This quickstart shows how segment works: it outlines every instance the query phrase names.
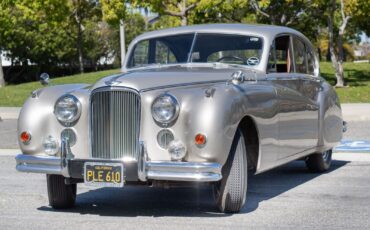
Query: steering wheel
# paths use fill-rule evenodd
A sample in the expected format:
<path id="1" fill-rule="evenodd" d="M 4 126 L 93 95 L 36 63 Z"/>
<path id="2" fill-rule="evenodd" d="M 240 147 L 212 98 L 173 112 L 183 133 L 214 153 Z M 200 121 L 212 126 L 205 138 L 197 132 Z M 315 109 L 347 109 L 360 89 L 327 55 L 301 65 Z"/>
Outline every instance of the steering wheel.
<path id="1" fill-rule="evenodd" d="M 255 57 L 251 57 L 247 59 L 246 64 L 252 66 L 259 64 L 259 58 Z"/>
<path id="2" fill-rule="evenodd" d="M 219 62 L 225 59 L 233 59 L 243 62 L 241 63 L 245 63 L 245 60 L 243 58 L 236 56 L 224 56 L 216 60 L 216 62 Z"/>

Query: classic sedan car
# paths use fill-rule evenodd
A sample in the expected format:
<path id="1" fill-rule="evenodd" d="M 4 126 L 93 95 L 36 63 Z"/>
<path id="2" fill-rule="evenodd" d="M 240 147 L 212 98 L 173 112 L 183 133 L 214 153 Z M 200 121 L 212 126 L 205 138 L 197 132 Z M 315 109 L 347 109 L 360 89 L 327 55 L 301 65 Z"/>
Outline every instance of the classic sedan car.
<path id="1" fill-rule="evenodd" d="M 319 63 L 312 45 L 304 35 L 290 28 L 264 25 L 214 24 L 174 28 L 146 33 L 138 37 L 130 44 L 123 73 L 103 78 L 93 85 L 80 84 L 51 86 L 36 90 L 25 103 L 20 114 L 18 127 L 19 143 L 22 153 L 15 158 L 17 171 L 46 174 L 49 201 L 52 208 L 68 208 L 74 205 L 76 198 L 76 184 L 82 182 L 89 186 L 123 187 L 134 184 L 153 186 L 191 186 L 197 184 L 214 186 L 215 201 L 221 212 L 239 212 L 247 200 L 248 174 L 257 174 L 295 160 L 304 160 L 311 171 L 320 172 L 327 171 L 331 163 L 333 147 L 339 143 L 342 137 L 343 125 L 340 103 L 335 91 L 319 74 Z"/>

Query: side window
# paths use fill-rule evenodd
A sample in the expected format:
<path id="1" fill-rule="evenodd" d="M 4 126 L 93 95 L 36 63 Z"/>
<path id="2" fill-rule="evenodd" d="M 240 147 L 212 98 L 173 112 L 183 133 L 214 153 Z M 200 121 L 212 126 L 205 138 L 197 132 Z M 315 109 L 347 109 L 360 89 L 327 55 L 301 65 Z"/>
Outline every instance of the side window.
<path id="1" fill-rule="evenodd" d="M 314 75 L 315 73 L 315 69 L 316 67 L 314 55 L 311 49 L 307 49 L 307 73 L 311 75 Z"/>
<path id="2" fill-rule="evenodd" d="M 294 50 L 295 69 L 297 73 L 307 73 L 306 58 L 306 51 L 304 43 L 300 40 L 297 38 L 295 36 L 293 40 Z"/>
<path id="3" fill-rule="evenodd" d="M 138 67 L 147 65 L 149 57 L 148 58 L 149 52 L 148 53 L 149 47 L 149 42 L 148 40 L 144 40 L 137 44 L 134 51 L 132 55 L 131 64 L 130 62 L 130 67 Z"/>
<path id="4" fill-rule="evenodd" d="M 292 54 L 291 53 L 290 36 L 286 35 L 287 36 L 281 36 L 276 38 L 274 42 L 275 48 L 275 53 L 271 52 L 270 53 L 269 64 L 270 66 L 270 62 L 274 62 L 270 59 L 274 59 L 273 54 L 275 57 L 275 66 L 276 72 L 281 73 L 288 73 L 293 72 Z"/>
<path id="5" fill-rule="evenodd" d="M 155 55 L 155 63 L 169 64 L 170 63 L 177 63 L 177 61 L 174 55 L 171 51 L 168 46 L 166 46 L 163 42 L 159 41 L 156 42 Z"/>
<path id="6" fill-rule="evenodd" d="M 276 59 L 275 50 L 275 43 L 274 41 L 270 48 L 270 50 L 268 62 L 267 73 L 273 73 L 277 72 L 276 65 L 275 57 Z"/>
<path id="7" fill-rule="evenodd" d="M 129 67 L 140 67 L 145 66 L 152 63 L 160 63 L 162 64 L 177 63 L 176 57 L 175 57 L 173 53 L 170 49 L 164 42 L 156 40 L 152 40 L 150 43 L 147 39 L 138 43 L 135 48 L 131 58 Z"/>

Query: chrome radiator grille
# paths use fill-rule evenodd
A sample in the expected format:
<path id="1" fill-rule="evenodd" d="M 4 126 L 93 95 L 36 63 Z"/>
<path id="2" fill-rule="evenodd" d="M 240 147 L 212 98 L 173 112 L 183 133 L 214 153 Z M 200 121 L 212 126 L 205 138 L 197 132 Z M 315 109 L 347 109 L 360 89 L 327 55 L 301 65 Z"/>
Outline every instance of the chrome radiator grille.
<path id="1" fill-rule="evenodd" d="M 90 126 L 91 138 L 91 157 L 96 158 L 111 159 L 132 158 L 137 159 L 138 151 L 140 111 L 140 96 L 134 91 L 123 89 L 112 89 L 111 88 L 104 90 L 99 90 L 92 93 L 91 98 L 91 122 Z"/>

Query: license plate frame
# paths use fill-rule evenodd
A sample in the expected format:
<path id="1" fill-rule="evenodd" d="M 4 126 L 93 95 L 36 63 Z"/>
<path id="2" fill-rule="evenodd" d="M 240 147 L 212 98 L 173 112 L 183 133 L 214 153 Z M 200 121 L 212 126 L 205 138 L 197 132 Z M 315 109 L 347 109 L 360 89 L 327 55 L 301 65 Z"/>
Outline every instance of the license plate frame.
<path id="1" fill-rule="evenodd" d="M 88 186 L 97 187 L 124 187 L 124 167 L 123 163 L 115 162 L 84 162 L 84 184 Z M 119 173 L 119 181 L 117 181 L 117 173 Z M 109 176 L 112 179 L 107 180 Z M 107 177 L 108 173 L 110 175 Z"/>

